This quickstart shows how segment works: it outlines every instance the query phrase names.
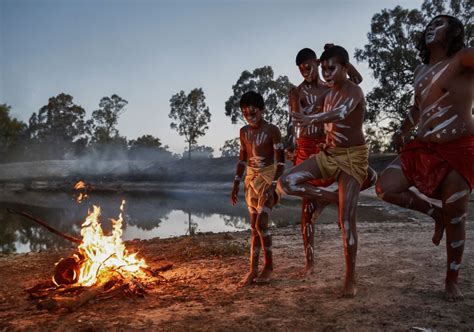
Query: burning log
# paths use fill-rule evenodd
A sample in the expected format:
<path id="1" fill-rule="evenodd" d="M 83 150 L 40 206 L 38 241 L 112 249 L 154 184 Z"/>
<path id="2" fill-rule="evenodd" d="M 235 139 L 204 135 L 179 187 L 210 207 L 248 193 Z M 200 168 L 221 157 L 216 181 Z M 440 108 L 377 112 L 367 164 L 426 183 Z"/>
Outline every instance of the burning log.
<path id="1" fill-rule="evenodd" d="M 69 257 L 60 260 L 55 267 L 52 283 L 43 283 L 27 290 L 31 298 L 38 301 L 38 307 L 50 310 L 61 308 L 72 310 L 94 299 L 102 299 L 109 298 L 121 293 L 142 297 L 150 286 L 160 282 L 158 278 L 159 272 L 172 268 L 172 263 L 155 270 L 150 269 L 143 259 L 137 258 L 135 253 L 129 254 L 122 239 L 122 229 L 124 200 L 120 209 L 119 219 L 112 219 L 113 229 L 111 235 L 105 235 L 99 222 L 100 208 L 95 205 L 82 225 L 81 232 L 82 240 L 75 239 L 55 230 L 55 234 L 60 234 L 78 244 L 77 252 Z M 27 215 L 31 219 L 37 222 L 37 219 Z M 47 229 L 55 229 L 48 225 Z M 47 225 L 43 221 L 41 225 Z"/>

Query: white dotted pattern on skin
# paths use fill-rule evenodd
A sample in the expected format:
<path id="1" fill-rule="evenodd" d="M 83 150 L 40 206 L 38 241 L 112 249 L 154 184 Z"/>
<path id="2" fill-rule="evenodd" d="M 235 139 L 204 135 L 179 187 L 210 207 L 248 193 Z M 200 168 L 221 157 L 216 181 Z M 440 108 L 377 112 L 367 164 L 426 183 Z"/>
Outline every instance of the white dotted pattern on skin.
<path id="1" fill-rule="evenodd" d="M 304 192 L 305 188 L 298 187 L 297 182 L 299 180 L 309 179 L 313 178 L 313 176 L 310 172 L 306 171 L 302 171 L 302 172 L 293 173 L 288 175 L 287 178 L 288 185 L 291 190 L 297 192 Z"/>
<path id="2" fill-rule="evenodd" d="M 454 271 L 458 271 L 460 268 L 461 264 L 458 264 L 454 261 L 452 261 L 450 265 L 450 269 Z"/>
<path id="3" fill-rule="evenodd" d="M 437 72 L 440 68 L 443 63 L 444 62 L 438 62 L 438 63 L 434 65 L 431 69 L 426 66 L 425 69 L 425 70 L 422 74 L 418 75 L 418 76 L 415 80 L 414 86 L 415 86 L 419 85 L 422 80 L 427 80 L 428 78 L 427 76 L 431 73 L 429 72 L 435 71 Z M 421 85 L 420 87 L 422 87 Z"/>
<path id="4" fill-rule="evenodd" d="M 420 95 L 422 99 L 422 104 L 423 102 L 429 94 L 433 85 L 446 70 L 449 67 L 450 63 L 448 63 L 441 69 L 434 74 L 429 83 L 426 87 L 422 90 Z"/>
<path id="5" fill-rule="evenodd" d="M 446 201 L 447 204 L 453 203 L 458 200 L 464 197 L 470 193 L 470 191 L 466 189 L 455 193 L 449 197 Z"/>
<path id="6" fill-rule="evenodd" d="M 437 119 L 441 117 L 449 111 L 452 107 L 452 105 L 447 105 L 449 106 L 442 107 L 438 107 L 438 112 L 435 112 L 424 121 L 423 120 L 423 124 L 420 128 L 420 131 L 422 131 L 428 124 L 429 123 L 435 119 Z"/>
<path id="7" fill-rule="evenodd" d="M 465 221 L 466 217 L 467 217 L 467 213 L 464 213 L 462 216 L 455 218 L 452 219 L 450 223 L 454 225 L 457 224 L 458 224 Z"/>
<path id="8" fill-rule="evenodd" d="M 438 125 L 434 128 L 431 130 L 426 132 L 423 137 L 426 137 L 432 134 L 436 133 L 446 127 L 454 121 L 458 116 L 457 114 Z"/>
<path id="9" fill-rule="evenodd" d="M 446 92 L 439 98 L 434 102 L 428 106 L 423 109 L 421 113 L 421 116 L 422 118 L 432 110 L 439 106 L 439 105 L 443 99 L 447 97 L 450 93 L 448 92 Z"/>
<path id="10" fill-rule="evenodd" d="M 454 241 L 450 243 L 452 244 L 450 244 L 453 249 L 459 248 L 459 247 L 463 246 L 465 241 L 464 240 L 460 240 L 458 241 Z"/>

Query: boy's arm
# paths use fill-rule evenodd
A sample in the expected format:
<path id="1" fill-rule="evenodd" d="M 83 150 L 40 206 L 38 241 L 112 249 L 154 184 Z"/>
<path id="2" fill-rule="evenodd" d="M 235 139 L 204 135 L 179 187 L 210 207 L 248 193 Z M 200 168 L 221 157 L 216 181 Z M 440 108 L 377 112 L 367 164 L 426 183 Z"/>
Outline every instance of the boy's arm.
<path id="1" fill-rule="evenodd" d="M 474 70 L 474 48 L 465 48 L 461 50 L 460 49 L 459 54 L 462 67 L 463 66 L 471 70 Z"/>
<path id="2" fill-rule="evenodd" d="M 413 128 L 415 128 L 419 121 L 420 117 L 420 112 L 416 102 L 415 103 L 408 112 L 407 117 L 403 120 L 401 125 L 399 129 L 394 133 L 393 138 L 395 148 L 398 152 L 402 148 L 405 143 L 406 136 L 410 133 Z"/>
<path id="3" fill-rule="evenodd" d="M 282 141 L 281 140 L 281 135 L 280 130 L 276 127 L 272 127 L 272 138 L 274 154 L 275 161 L 277 164 L 276 171 L 272 182 L 266 193 L 265 201 L 272 197 L 275 191 L 279 177 L 283 174 L 285 166 L 284 150 Z"/>
<path id="4" fill-rule="evenodd" d="M 355 67 L 350 63 L 348 65 L 348 73 L 347 71 L 350 80 L 357 85 L 361 83 L 363 79 L 361 75 Z"/>
<path id="5" fill-rule="evenodd" d="M 358 86 L 354 94 L 346 99 L 338 106 L 327 112 L 324 111 L 316 114 L 310 115 L 294 114 L 294 122 L 298 123 L 303 126 L 312 124 L 325 123 L 329 123 L 342 120 L 346 118 L 356 108 L 363 99 L 363 94 L 361 89 Z M 327 96 L 325 98 L 324 107 L 328 106 L 327 105 L 326 100 Z"/>
<path id="6" fill-rule="evenodd" d="M 297 88 L 292 88 L 289 93 L 289 99 L 288 97 L 289 105 L 289 119 L 287 129 L 287 152 L 289 153 L 293 153 L 296 147 L 296 143 L 295 128 L 292 121 L 292 113 L 295 112 L 299 112 L 298 93 Z"/>
<path id="7" fill-rule="evenodd" d="M 231 194 L 231 198 L 232 206 L 236 204 L 238 200 L 237 196 L 239 191 L 239 186 L 246 167 L 247 156 L 247 152 L 245 146 L 243 131 L 241 128 L 240 133 L 240 148 L 239 161 L 237 164 L 236 169 L 236 173 L 234 178 L 233 187 Z"/>

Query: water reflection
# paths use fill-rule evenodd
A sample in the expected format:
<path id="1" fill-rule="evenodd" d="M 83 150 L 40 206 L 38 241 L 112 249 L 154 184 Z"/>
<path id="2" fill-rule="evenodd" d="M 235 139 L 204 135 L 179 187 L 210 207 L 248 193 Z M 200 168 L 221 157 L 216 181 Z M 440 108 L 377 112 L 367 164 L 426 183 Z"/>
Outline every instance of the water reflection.
<path id="1" fill-rule="evenodd" d="M 189 234 L 193 235 L 199 232 L 221 232 L 243 230 L 248 229 L 247 211 L 243 205 L 236 207 L 230 206 L 227 197 L 219 195 L 123 195 L 96 195 L 89 201 L 79 205 L 68 195 L 61 193 L 33 193 L 29 192 L 22 194 L 0 195 L 0 252 L 9 253 L 47 250 L 73 245 L 53 234 L 42 227 L 21 216 L 8 213 L 7 208 L 23 211 L 45 221 L 50 225 L 62 232 L 80 238 L 80 225 L 85 219 L 88 210 L 93 204 L 101 206 L 101 222 L 105 231 L 111 231 L 110 218 L 117 218 L 121 200 L 126 199 L 124 233 L 124 240 L 139 239 L 150 239 L 156 237 L 165 238 Z"/>

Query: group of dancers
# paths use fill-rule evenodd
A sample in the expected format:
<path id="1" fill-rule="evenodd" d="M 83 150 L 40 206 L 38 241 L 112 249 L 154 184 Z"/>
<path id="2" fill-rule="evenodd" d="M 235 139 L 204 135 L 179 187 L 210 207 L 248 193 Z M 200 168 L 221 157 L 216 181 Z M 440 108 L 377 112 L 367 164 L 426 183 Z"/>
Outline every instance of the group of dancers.
<path id="1" fill-rule="evenodd" d="M 414 72 L 414 103 L 393 138 L 399 153 L 395 160 L 378 176 L 368 163 L 369 150 L 364 137 L 363 126 L 365 107 L 364 93 L 358 85 L 363 78 L 350 63 L 347 51 L 341 46 L 327 44 L 319 59 L 313 50 L 306 48 L 297 53 L 296 62 L 304 81 L 289 92 L 289 109 L 290 113 L 289 146 L 284 145 L 278 128 L 264 120 L 265 104 L 261 95 L 250 90 L 241 97 L 240 107 L 247 125 L 240 129 L 240 155 L 231 195 L 232 204 L 236 204 L 241 180 L 245 182 L 245 199 L 250 215 L 251 234 L 250 257 L 250 271 L 242 281 L 242 285 L 270 282 L 273 270 L 272 239 L 269 229 L 269 214 L 283 193 L 302 197 L 301 231 L 303 236 L 306 261 L 304 275 L 314 273 L 314 221 L 327 204 L 336 204 L 338 208 L 338 220 L 343 237 L 346 269 L 342 297 L 354 297 L 357 291 L 355 270 L 358 244 L 356 213 L 359 192 L 374 185 L 379 198 L 390 203 L 427 214 L 434 219 L 435 229 L 432 242 L 437 246 L 446 231 L 447 269 L 445 283 L 445 294 L 449 300 L 461 300 L 463 296 L 458 286 L 458 278 L 465 242 L 465 226 L 469 199 L 474 181 L 474 127 L 472 113 L 474 89 L 474 49 L 465 47 L 463 25 L 457 18 L 447 15 L 438 15 L 428 24 L 417 45 L 423 63 Z M 412 190 L 413 186 L 425 196 L 442 201 L 438 206 Z M 285 171 L 285 156 L 293 160 L 295 166 Z M 258 273 L 259 254 L 263 250 L 264 268 Z M 337 182 L 337 192 L 325 187 Z M 324 80 L 319 78 L 319 65 Z M 410 139 L 414 129 L 416 138 Z"/>

